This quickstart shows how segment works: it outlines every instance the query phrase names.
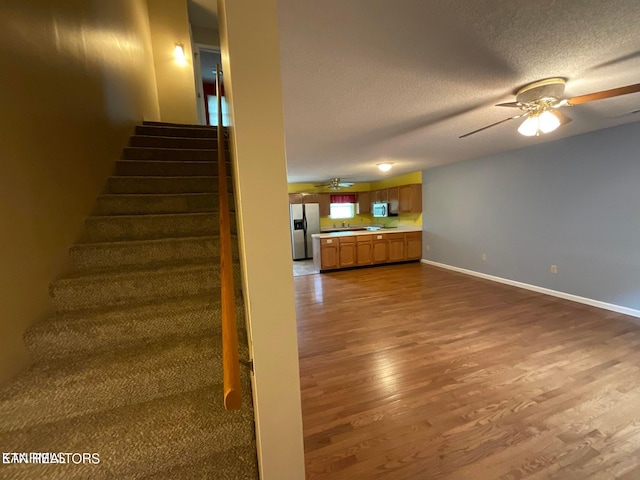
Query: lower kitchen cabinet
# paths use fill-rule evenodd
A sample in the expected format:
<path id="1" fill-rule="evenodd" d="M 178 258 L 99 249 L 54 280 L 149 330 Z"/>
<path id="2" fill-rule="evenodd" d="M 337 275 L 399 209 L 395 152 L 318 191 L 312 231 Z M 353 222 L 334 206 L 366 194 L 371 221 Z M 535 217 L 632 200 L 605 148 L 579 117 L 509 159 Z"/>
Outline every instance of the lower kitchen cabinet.
<path id="1" fill-rule="evenodd" d="M 389 235 L 389 239 L 388 262 L 397 262 L 406 260 L 405 238 L 405 234 L 395 234 L 393 235 Z"/>
<path id="2" fill-rule="evenodd" d="M 344 268 L 351 267 L 356 265 L 356 242 L 355 237 L 340 237 L 339 240 L 339 264 L 340 268 Z"/>
<path id="3" fill-rule="evenodd" d="M 372 242 L 372 263 L 386 263 L 388 260 L 388 240 L 386 234 L 374 234 Z"/>
<path id="4" fill-rule="evenodd" d="M 374 233 L 363 235 L 336 236 L 331 238 L 322 238 L 314 237 L 314 261 L 317 268 L 321 271 L 335 270 L 345 268 L 420 260 L 422 256 L 422 231 L 378 234 Z"/>
<path id="5" fill-rule="evenodd" d="M 410 232 L 405 234 L 406 240 L 406 260 L 418 260 L 422 258 L 422 232 Z"/>
<path id="6" fill-rule="evenodd" d="M 368 265 L 372 263 L 372 241 L 371 236 L 367 235 L 368 236 L 360 236 L 356 237 L 356 264 L 360 266 L 361 265 Z"/>
<path id="7" fill-rule="evenodd" d="M 338 239 L 321 239 L 321 250 L 320 248 L 321 258 L 320 269 L 325 270 L 336 269 L 340 267 L 339 258 L 339 243 Z"/>

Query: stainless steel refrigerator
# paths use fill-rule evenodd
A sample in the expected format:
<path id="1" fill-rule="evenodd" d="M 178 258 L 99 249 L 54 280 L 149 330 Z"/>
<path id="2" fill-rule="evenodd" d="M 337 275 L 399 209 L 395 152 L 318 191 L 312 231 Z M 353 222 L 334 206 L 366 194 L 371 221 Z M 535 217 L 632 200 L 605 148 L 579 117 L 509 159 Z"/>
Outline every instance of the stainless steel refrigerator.
<path id="1" fill-rule="evenodd" d="M 290 207 L 290 224 L 291 232 L 292 254 L 294 260 L 299 260 L 313 258 L 313 246 L 311 234 L 320 233 L 320 227 L 319 204 L 292 204 Z"/>

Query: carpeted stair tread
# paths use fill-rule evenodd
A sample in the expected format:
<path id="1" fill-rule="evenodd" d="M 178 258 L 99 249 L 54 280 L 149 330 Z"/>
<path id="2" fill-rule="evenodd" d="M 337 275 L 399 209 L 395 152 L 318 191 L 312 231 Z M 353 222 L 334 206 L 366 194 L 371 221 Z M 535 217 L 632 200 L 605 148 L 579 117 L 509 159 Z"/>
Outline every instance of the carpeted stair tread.
<path id="1" fill-rule="evenodd" d="M 75 272 L 52 283 L 50 287 L 50 294 L 58 312 L 62 312 L 77 309 L 86 309 L 99 308 L 110 305 L 121 305 L 127 303 L 145 303 L 155 299 L 174 298 L 185 295 L 199 295 L 204 294 L 219 295 L 220 287 L 219 267 L 213 262 L 209 264 L 197 262 L 174 265 L 159 265 L 140 267 L 132 267 L 94 272 Z M 240 268 L 236 262 L 233 266 L 236 286 L 236 295 L 241 294 Z"/>
<path id="2" fill-rule="evenodd" d="M 188 150 L 200 149 L 213 150 L 217 150 L 217 137 L 205 138 L 181 137 L 174 137 L 166 135 L 161 136 L 155 135 L 145 135 L 137 134 L 130 137 L 129 147 L 156 148 L 162 148 Z"/>
<path id="3" fill-rule="evenodd" d="M 148 121 L 143 121 L 143 126 L 171 127 L 175 127 L 189 129 L 199 129 L 207 131 L 212 131 L 217 132 L 217 126 L 212 126 L 197 124 L 187 124 L 170 122 Z"/>
<path id="4" fill-rule="evenodd" d="M 98 196 L 95 211 L 96 215 L 135 215 L 171 213 L 189 213 L 218 211 L 219 195 L 211 193 L 190 193 L 168 194 L 103 194 Z M 229 194 L 229 207 L 233 210 L 233 194 Z"/>
<path id="5" fill-rule="evenodd" d="M 107 350 L 128 348 L 177 336 L 186 338 L 191 337 L 221 335 L 220 299 L 216 300 L 207 295 L 187 297 L 131 307 L 109 308 L 83 313 L 73 312 L 57 315 L 35 324 L 26 331 L 24 337 L 26 346 L 34 361 L 40 362 L 74 356 L 98 354 Z M 238 300 L 236 306 L 237 327 L 239 343 L 247 345 L 243 302 Z"/>
<path id="6" fill-rule="evenodd" d="M 187 464 L 145 477 L 145 480 L 165 480 L 188 479 L 213 480 L 251 480 L 257 478 L 258 473 L 256 469 L 248 469 L 246 465 L 251 465 L 255 460 L 256 455 L 254 449 L 237 447 L 224 452 L 219 452 L 206 458 L 195 464 Z"/>
<path id="7" fill-rule="evenodd" d="M 173 238 L 184 237 L 205 236 L 219 233 L 218 212 L 202 212 L 198 213 L 162 214 L 130 215 L 108 216 L 91 216 L 84 221 L 89 241 L 104 242 L 108 241 L 153 239 L 169 237 Z M 230 220 L 232 234 L 236 229 L 235 214 L 231 211 Z"/>
<path id="8" fill-rule="evenodd" d="M 145 135 L 164 136 L 175 137 L 198 138 L 217 138 L 217 127 L 201 128 L 204 126 L 199 126 L 195 128 L 182 125 L 178 126 L 160 125 L 145 125 L 136 125 L 135 132 L 136 135 Z"/>
<path id="9" fill-rule="evenodd" d="M 108 193 L 136 193 L 140 194 L 149 193 L 205 193 L 218 192 L 218 177 L 211 176 L 113 176 L 108 179 Z"/>
<path id="10" fill-rule="evenodd" d="M 121 176 L 216 176 L 218 168 L 217 161 L 185 161 L 151 160 L 117 160 L 115 163 L 115 175 Z"/>
<path id="11" fill-rule="evenodd" d="M 70 256 L 75 266 L 80 270 L 122 267 L 137 265 L 199 261 L 214 261 L 220 259 L 220 236 L 201 236 L 199 237 L 165 238 L 161 239 L 111 242 L 100 242 L 77 244 L 71 247 Z M 232 236 L 232 255 L 238 259 L 237 244 L 237 238 Z"/>
<path id="12" fill-rule="evenodd" d="M 0 433 L 0 447 L 6 452 L 95 452 L 100 454 L 100 464 L 60 465 L 14 464 L 1 466 L 4 477 L 16 480 L 47 479 L 55 480 L 92 479 L 138 479 L 187 464 L 196 464 L 216 453 L 234 452 L 236 448 L 247 449 L 247 454 L 237 460 L 245 465 L 241 478 L 258 479 L 255 457 L 249 462 L 249 450 L 255 451 L 253 416 L 247 374 L 243 372 L 243 408 L 235 412 L 224 412 L 222 405 L 222 387 L 218 384 L 210 384 L 200 389 L 118 408 L 15 431 Z M 228 454 L 228 461 L 233 462 L 235 457 Z"/>
<path id="13" fill-rule="evenodd" d="M 0 424 L 3 430 L 13 430 L 36 424 L 57 421 L 67 417 L 78 416 L 140 402 L 199 388 L 207 383 L 222 383 L 222 349 L 220 336 L 202 336 L 197 338 L 172 338 L 165 342 L 148 344 L 134 349 L 109 351 L 101 354 L 36 365 L 14 382 L 0 390 Z M 247 353 L 245 348 L 241 357 L 246 357 Z"/>
<path id="14" fill-rule="evenodd" d="M 134 146 L 123 148 L 122 160 L 129 160 L 171 161 L 204 162 L 216 161 L 218 158 L 218 152 L 216 148 L 173 148 Z"/>

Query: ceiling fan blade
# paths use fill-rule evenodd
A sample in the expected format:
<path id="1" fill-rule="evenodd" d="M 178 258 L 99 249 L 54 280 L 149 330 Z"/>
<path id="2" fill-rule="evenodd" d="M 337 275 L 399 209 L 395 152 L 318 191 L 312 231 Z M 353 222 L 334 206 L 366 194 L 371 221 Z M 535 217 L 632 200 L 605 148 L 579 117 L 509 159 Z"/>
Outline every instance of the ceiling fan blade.
<path id="1" fill-rule="evenodd" d="M 603 99 L 615 97 L 628 94 L 640 92 L 640 84 L 631 85 L 612 89 L 574 97 L 567 100 L 567 105 L 571 106 L 590 102 Z"/>
<path id="2" fill-rule="evenodd" d="M 560 125 L 564 125 L 572 121 L 572 119 L 568 116 L 559 110 L 558 109 L 554 110 L 553 109 L 553 114 L 559 119 L 560 123 Z"/>
<path id="3" fill-rule="evenodd" d="M 471 132 L 465 134 L 459 137 L 460 138 L 464 138 L 479 132 L 487 129 L 501 124 L 511 120 L 514 119 L 520 118 L 525 116 L 529 114 L 526 111 L 524 114 L 513 116 L 490 125 L 481 128 Z"/>
<path id="4" fill-rule="evenodd" d="M 506 103 L 502 103 L 494 105 L 496 106 L 507 107 L 511 107 L 520 108 L 521 104 L 518 102 L 508 102 Z"/>

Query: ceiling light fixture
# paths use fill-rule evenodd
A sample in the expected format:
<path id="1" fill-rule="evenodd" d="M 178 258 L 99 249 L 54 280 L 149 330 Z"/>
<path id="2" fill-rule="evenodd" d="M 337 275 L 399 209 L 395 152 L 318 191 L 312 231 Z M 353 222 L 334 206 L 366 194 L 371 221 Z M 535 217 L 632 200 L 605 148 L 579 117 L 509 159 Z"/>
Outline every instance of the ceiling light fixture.
<path id="1" fill-rule="evenodd" d="M 529 115 L 520 126 L 517 131 L 524 136 L 538 136 L 542 133 L 549 133 L 560 127 L 560 121 L 556 115 L 551 111 L 545 110 L 543 112 Z"/>
<path id="2" fill-rule="evenodd" d="M 394 163 L 390 163 L 386 162 L 388 163 L 381 163 L 377 164 L 377 168 L 378 167 L 380 171 L 385 172 L 389 171 L 392 168 L 393 164 Z"/>

